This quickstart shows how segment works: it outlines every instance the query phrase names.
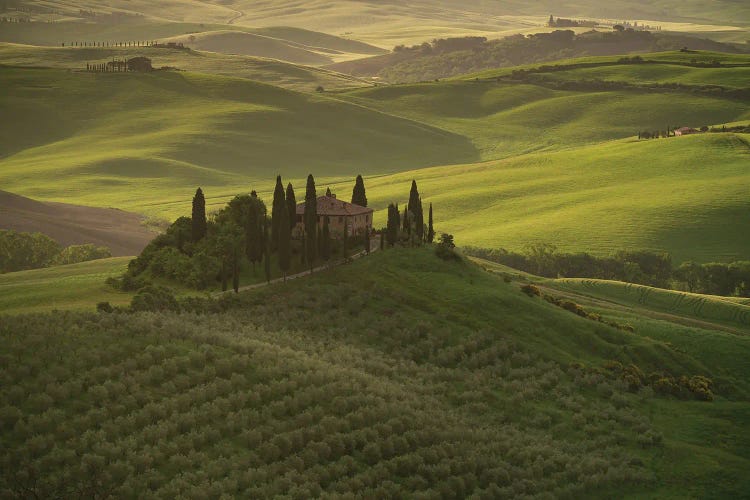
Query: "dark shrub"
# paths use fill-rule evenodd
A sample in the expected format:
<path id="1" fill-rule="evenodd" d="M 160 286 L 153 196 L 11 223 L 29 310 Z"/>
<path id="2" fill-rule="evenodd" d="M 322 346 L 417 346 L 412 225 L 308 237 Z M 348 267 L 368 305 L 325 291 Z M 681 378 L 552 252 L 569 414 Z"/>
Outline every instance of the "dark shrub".
<path id="1" fill-rule="evenodd" d="M 152 285 L 148 285 L 140 290 L 133 298 L 131 302 L 131 310 L 135 312 L 146 311 L 179 311 L 179 304 L 170 289 L 164 287 Z"/>

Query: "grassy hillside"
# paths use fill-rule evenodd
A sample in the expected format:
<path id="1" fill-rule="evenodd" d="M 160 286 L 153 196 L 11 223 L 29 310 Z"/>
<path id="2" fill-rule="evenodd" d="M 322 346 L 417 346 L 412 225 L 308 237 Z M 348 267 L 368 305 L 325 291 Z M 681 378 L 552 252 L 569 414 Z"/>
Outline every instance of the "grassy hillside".
<path id="1" fill-rule="evenodd" d="M 164 2 L 157 4 L 143 0 L 130 0 L 126 3 L 116 0 L 21 0 L 24 6 L 33 8 L 30 17 L 42 21 L 33 28 L 40 30 L 67 30 L 65 26 L 45 27 L 46 21 L 53 20 L 58 25 L 77 23 L 80 30 L 84 24 L 105 25 L 98 30 L 137 29 L 134 25 L 171 22 L 199 26 L 191 31 L 202 32 L 201 25 L 263 27 L 286 26 L 309 29 L 356 39 L 389 49 L 398 44 L 415 44 L 437 37 L 475 35 L 494 37 L 542 30 L 550 14 L 567 17 L 609 20 L 638 20 L 679 32 L 710 34 L 718 38 L 745 41 L 750 14 L 744 3 L 730 0 L 721 0 L 709 3 L 696 0 L 619 1 L 603 3 L 587 0 L 563 5 L 554 1 L 524 2 L 518 0 L 499 2 L 471 0 L 458 4 L 448 0 L 423 0 L 406 3 L 391 3 L 386 6 L 376 1 L 336 0 L 312 0 L 303 3 L 277 0 L 240 0 L 210 3 L 194 0 Z M 119 19 L 108 22 L 110 12 L 145 15 L 141 18 Z M 100 16 L 81 22 L 79 9 L 96 11 Z M 24 43 L 38 43 L 27 39 Z"/>
<path id="2" fill-rule="evenodd" d="M 145 75 L 71 73 L 59 70 L 4 68 L 0 73 L 5 92 L 0 100 L 4 112 L 19 119 L 3 122 L 0 180 L 8 191 L 44 200 L 113 207 L 171 219 L 187 213 L 194 188 L 200 184 L 208 194 L 210 207 L 221 205 L 234 194 L 255 189 L 267 198 L 277 172 L 301 189 L 305 175 L 315 173 L 321 191 L 329 184 L 345 197 L 357 172 L 366 175 L 371 206 L 382 211 L 390 201 L 403 201 L 412 177 L 418 179 L 425 202 L 435 202 L 440 229 L 454 232 L 460 243 L 516 249 L 533 242 L 555 243 L 562 249 L 608 253 L 621 248 L 665 249 L 678 259 L 719 260 L 748 257 L 747 241 L 734 228 L 747 209 L 746 184 L 747 138 L 739 135 L 715 135 L 646 142 L 623 141 L 590 145 L 634 135 L 636 131 L 732 122 L 750 119 L 750 106 L 745 102 L 688 92 L 619 90 L 586 92 L 556 90 L 537 85 L 463 81 L 369 89 L 309 96 L 237 79 L 166 71 Z M 422 166 L 461 164 L 416 171 Z M 675 189 L 663 194 L 665 180 Z M 501 162 L 475 163 L 505 157 Z"/>
<path id="3" fill-rule="evenodd" d="M 133 294 L 120 293 L 104 283 L 107 278 L 120 276 L 126 269 L 130 257 L 118 257 L 62 266 L 4 274 L 0 274 L 0 314 L 11 312 L 15 314 L 56 310 L 92 310 L 98 302 L 107 301 L 114 305 L 128 305 Z"/>
<path id="4" fill-rule="evenodd" d="M 158 48 L 114 48 L 42 47 L 4 43 L 0 43 L 0 64 L 11 66 L 60 68 L 75 70 L 85 69 L 87 63 L 95 64 L 108 62 L 114 58 L 121 59 L 144 55 L 152 59 L 152 64 L 157 68 L 167 66 L 188 71 L 244 78 L 298 91 L 312 93 L 320 86 L 328 90 L 366 86 L 372 85 L 360 79 L 328 70 L 293 64 L 276 60 L 236 55 L 229 55 L 210 52 L 187 51 Z"/>
<path id="5" fill-rule="evenodd" d="M 193 22 L 168 22 L 146 18 L 136 18 L 121 22 L 109 21 L 95 17 L 87 20 L 70 19 L 56 22 L 4 23 L 0 32 L 0 41 L 31 45 L 59 47 L 64 43 L 68 46 L 76 42 L 179 41 L 193 48 L 218 52 L 277 58 L 292 62 L 321 64 L 382 53 L 383 49 L 359 41 L 304 29 L 281 26 L 255 28 L 224 24 L 212 24 Z M 7 15 L 13 16 L 16 12 L 10 11 Z"/>
<path id="6" fill-rule="evenodd" d="M 610 90 L 606 91 L 577 91 L 557 90 L 537 85 L 457 81 L 423 84 L 394 86 L 355 90 L 343 94 L 341 98 L 381 111 L 395 114 L 469 138 L 480 152 L 483 160 L 502 158 L 529 152 L 573 147 L 636 135 L 638 130 L 660 130 L 672 126 L 716 124 L 750 119 L 750 104 L 744 102 L 687 92 Z"/>
<path id="7" fill-rule="evenodd" d="M 750 308 L 746 303 L 750 301 L 746 299 L 731 300 L 723 297 L 717 297 L 666 290 L 644 286 L 612 281 L 585 279 L 561 279 L 553 282 L 551 286 L 564 290 L 570 290 L 596 298 L 615 301 L 621 304 L 692 317 L 729 326 L 736 329 L 750 332 Z"/>
<path id="8" fill-rule="evenodd" d="M 283 173 L 286 178 L 304 178 L 307 174 L 352 176 L 359 171 L 370 174 L 477 158 L 475 150 L 465 138 L 431 127 L 328 98 L 300 94 L 244 80 L 186 73 L 160 72 L 149 74 L 86 74 L 57 70 L 0 68 L 2 87 L 7 90 L 0 98 L 3 115 L 18 117 L 1 123 L 2 137 L 0 147 L 1 183 L 6 190 L 36 198 L 126 209 L 135 208 L 141 213 L 166 215 L 163 205 L 175 199 L 183 200 L 200 184 L 211 197 L 224 192 L 225 199 Z"/>
<path id="9" fill-rule="evenodd" d="M 744 472 L 750 465 L 750 444 L 742 433 L 748 422 L 747 337 L 727 337 L 711 331 L 686 331 L 648 320 L 635 334 L 613 329 L 522 294 L 517 287 L 470 265 L 440 262 L 426 250 L 378 252 L 351 265 L 301 281 L 254 292 L 207 306 L 224 312 L 204 314 L 65 314 L 2 318 L 0 333 L 7 350 L 0 393 L 4 418 L 1 487 L 15 492 L 26 486 L 43 496 L 62 494 L 73 484 L 80 492 L 106 489 L 123 496 L 237 495 L 248 496 L 343 494 L 353 491 L 369 496 L 507 496 L 542 494 L 581 496 L 738 497 L 749 487 Z M 608 359 L 635 364 L 642 370 L 721 378 L 714 402 L 684 401 L 656 395 L 647 387 L 631 394 L 627 385 L 600 368 Z M 687 345 L 700 333 L 706 340 L 704 352 L 694 353 Z M 733 349 L 717 364 L 715 354 L 731 345 Z"/>
<path id="10" fill-rule="evenodd" d="M 335 63 L 326 68 L 357 76 L 374 78 L 391 83 L 405 83 L 425 81 L 458 76 L 485 70 L 523 65 L 546 63 L 564 58 L 620 55 L 679 50 L 689 46 L 692 55 L 704 51 L 735 53 L 749 52 L 742 45 L 726 44 L 701 38 L 664 33 L 660 31 L 614 31 L 608 27 L 597 29 L 573 30 L 565 29 L 507 37 L 501 39 L 469 38 L 458 38 L 434 40 L 430 43 L 396 47 L 391 53 Z M 696 54 L 693 59 L 701 57 Z"/>
<path id="11" fill-rule="evenodd" d="M 383 210 L 391 200 L 405 203 L 409 181 L 416 178 L 424 203 L 434 203 L 437 230 L 453 233 L 458 244 L 519 250 L 533 243 L 552 243 L 563 251 L 586 251 L 601 254 L 610 254 L 620 249 L 651 249 L 671 252 L 676 262 L 691 259 L 702 261 L 747 259 L 750 254 L 746 213 L 749 208 L 746 187 L 750 181 L 748 136 L 732 134 L 707 134 L 651 141 L 626 140 L 554 153 L 525 155 L 501 161 L 424 169 L 366 180 L 370 205 Z M 376 215 L 376 224 L 386 217 L 382 211 Z"/>

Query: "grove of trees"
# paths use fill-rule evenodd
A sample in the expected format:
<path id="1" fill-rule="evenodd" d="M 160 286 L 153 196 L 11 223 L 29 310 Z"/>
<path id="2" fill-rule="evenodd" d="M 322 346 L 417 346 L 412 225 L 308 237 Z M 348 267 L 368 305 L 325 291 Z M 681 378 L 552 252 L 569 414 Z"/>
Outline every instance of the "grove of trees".
<path id="1" fill-rule="evenodd" d="M 32 269 L 48 267 L 54 265 L 64 265 L 111 257 L 110 249 L 92 244 L 73 245 L 64 248 L 51 238 L 41 233 L 34 233 L 18 232 L 10 230 L 0 230 L 0 273 L 4 273 Z"/>

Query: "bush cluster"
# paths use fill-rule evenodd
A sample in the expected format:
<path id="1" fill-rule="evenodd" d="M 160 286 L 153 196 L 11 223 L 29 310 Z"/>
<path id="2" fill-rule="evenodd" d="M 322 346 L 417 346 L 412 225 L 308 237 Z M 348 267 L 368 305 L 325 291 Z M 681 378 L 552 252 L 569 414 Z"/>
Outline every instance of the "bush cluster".
<path id="1" fill-rule="evenodd" d="M 111 257 L 111 252 L 105 247 L 98 247 L 92 244 L 74 245 L 63 248 L 53 239 L 40 233 L 28 233 L 9 230 L 0 230 L 0 273 L 4 273 L 32 269 L 48 267 L 54 265 L 64 265 Z"/>

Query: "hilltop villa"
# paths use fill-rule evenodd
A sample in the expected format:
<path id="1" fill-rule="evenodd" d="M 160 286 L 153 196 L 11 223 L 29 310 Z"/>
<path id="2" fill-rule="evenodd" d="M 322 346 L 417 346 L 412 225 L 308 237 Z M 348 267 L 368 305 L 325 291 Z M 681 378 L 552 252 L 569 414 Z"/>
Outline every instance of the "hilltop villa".
<path id="1" fill-rule="evenodd" d="M 349 235 L 356 235 L 372 230 L 373 214 L 373 209 L 342 201 L 337 199 L 335 194 L 317 197 L 317 206 L 318 224 L 322 228 L 324 217 L 328 217 L 329 229 L 332 238 L 342 238 L 345 226 Z M 306 203 L 299 203 L 296 208 L 296 225 L 293 231 L 293 237 L 300 238 L 304 230 L 303 217 Z"/>
<path id="2" fill-rule="evenodd" d="M 688 135 L 698 133 L 698 130 L 694 129 L 690 127 L 682 127 L 675 130 L 674 131 L 674 135 L 677 136 Z"/>

